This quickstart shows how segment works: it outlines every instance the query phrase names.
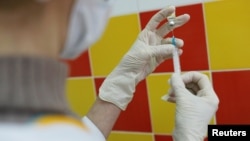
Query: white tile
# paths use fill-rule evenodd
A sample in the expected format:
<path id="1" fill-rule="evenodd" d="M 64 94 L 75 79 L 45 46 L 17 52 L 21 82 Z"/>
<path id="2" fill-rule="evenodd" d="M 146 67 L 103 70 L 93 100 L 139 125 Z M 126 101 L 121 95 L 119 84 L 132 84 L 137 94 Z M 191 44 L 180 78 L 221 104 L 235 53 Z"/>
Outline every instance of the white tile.
<path id="1" fill-rule="evenodd" d="M 137 0 L 116 0 L 114 3 L 112 11 L 112 17 L 117 16 L 125 15 L 134 13 L 138 13 L 138 7 Z"/>
<path id="2" fill-rule="evenodd" d="M 204 1 L 202 0 L 138 0 L 139 10 L 139 11 L 143 12 L 141 11 L 148 11 L 152 10 L 161 9 L 167 6 L 172 5 L 177 7 L 180 6 L 193 4 L 197 3 L 201 3 Z"/>
<path id="3" fill-rule="evenodd" d="M 180 6 L 195 4 L 200 3 L 207 2 L 218 1 L 220 0 L 115 0 L 113 7 L 112 16 L 120 16 L 135 13 L 146 11 L 148 11 L 160 9 L 170 5 L 173 5 L 177 7 Z"/>

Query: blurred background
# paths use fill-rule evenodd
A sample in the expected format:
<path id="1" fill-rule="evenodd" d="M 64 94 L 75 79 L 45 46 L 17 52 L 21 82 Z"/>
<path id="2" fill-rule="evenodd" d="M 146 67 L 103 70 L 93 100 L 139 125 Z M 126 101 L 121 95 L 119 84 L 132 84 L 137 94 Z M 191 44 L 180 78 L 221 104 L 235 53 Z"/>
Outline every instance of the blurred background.
<path id="1" fill-rule="evenodd" d="M 155 0 L 116 0 L 113 12 L 107 28 L 103 36 L 91 49 L 84 53 L 74 61 L 68 61 L 71 68 L 70 76 L 67 82 L 67 96 L 73 110 L 81 116 L 85 115 L 98 94 L 98 89 L 105 78 L 119 62 L 122 57 L 128 50 L 136 39 L 139 32 L 144 28 L 151 16 L 161 9 L 167 6 L 172 5 L 176 6 L 176 16 L 187 13 L 191 15 L 190 21 L 184 26 L 179 28 L 174 31 L 176 37 L 184 39 L 185 44 L 183 50 L 183 54 L 180 58 L 182 71 L 198 71 L 204 73 L 209 76 L 220 99 L 220 103 L 218 112 L 212 120 L 210 124 L 250 124 L 250 106 L 249 102 L 250 96 L 250 6 L 250 0 Z M 171 136 L 174 125 L 174 113 L 175 105 L 161 100 L 161 97 L 169 90 L 169 85 L 167 82 L 173 71 L 173 67 L 172 60 L 167 60 L 162 64 L 145 80 L 140 83 L 137 87 L 134 98 L 127 110 L 123 112 L 118 120 L 108 141 L 172 141 Z M 166 36 L 172 36 L 171 34 Z"/>

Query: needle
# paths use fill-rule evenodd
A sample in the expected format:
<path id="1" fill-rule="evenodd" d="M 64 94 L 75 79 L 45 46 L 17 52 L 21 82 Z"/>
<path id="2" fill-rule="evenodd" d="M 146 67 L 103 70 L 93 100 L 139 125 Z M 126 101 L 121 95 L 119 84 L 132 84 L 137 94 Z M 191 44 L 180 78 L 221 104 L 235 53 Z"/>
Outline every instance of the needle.
<path id="1" fill-rule="evenodd" d="M 174 11 L 167 19 L 168 21 L 168 25 L 169 23 L 170 28 L 172 28 L 172 43 L 175 47 L 173 51 L 173 61 L 174 71 L 175 73 L 179 73 L 180 75 L 181 71 L 180 62 L 178 51 L 178 49 L 176 45 L 176 42 L 174 34 L 174 30 L 173 26 L 175 25 L 175 18 L 176 16 Z"/>

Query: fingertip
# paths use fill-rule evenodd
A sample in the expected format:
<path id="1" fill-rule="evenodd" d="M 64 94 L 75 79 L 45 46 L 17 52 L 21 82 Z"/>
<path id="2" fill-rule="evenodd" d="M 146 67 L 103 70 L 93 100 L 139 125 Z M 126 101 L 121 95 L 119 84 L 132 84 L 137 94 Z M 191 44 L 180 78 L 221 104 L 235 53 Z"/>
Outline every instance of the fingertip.
<path id="1" fill-rule="evenodd" d="M 183 14 L 184 17 L 189 20 L 191 18 L 189 14 Z"/>
<path id="2" fill-rule="evenodd" d="M 178 49 L 178 54 L 181 55 L 183 54 L 183 50 L 182 49 Z"/>
<path id="3" fill-rule="evenodd" d="M 171 5 L 167 7 L 167 8 L 171 10 L 175 10 L 177 8 L 175 6 Z"/>
<path id="4" fill-rule="evenodd" d="M 149 21 L 145 28 L 149 29 L 150 30 L 154 30 L 159 26 L 160 22 L 162 22 L 164 20 L 174 12 L 175 12 L 175 6 L 171 6 L 173 5 L 166 7 L 159 11 L 154 15 L 152 17 Z"/>
<path id="5" fill-rule="evenodd" d="M 162 100 L 167 102 L 174 103 L 176 102 L 176 98 L 174 97 L 172 97 L 168 94 L 161 97 Z"/>
<path id="6" fill-rule="evenodd" d="M 176 45 L 178 48 L 179 48 L 184 46 L 184 41 L 181 39 L 177 38 L 175 39 Z"/>
<path id="7" fill-rule="evenodd" d="M 169 97 L 169 95 L 165 95 L 160 98 L 164 101 L 168 101 Z"/>
<path id="8" fill-rule="evenodd" d="M 179 43 L 182 48 L 184 45 L 184 41 L 181 39 L 178 41 L 181 43 Z"/>

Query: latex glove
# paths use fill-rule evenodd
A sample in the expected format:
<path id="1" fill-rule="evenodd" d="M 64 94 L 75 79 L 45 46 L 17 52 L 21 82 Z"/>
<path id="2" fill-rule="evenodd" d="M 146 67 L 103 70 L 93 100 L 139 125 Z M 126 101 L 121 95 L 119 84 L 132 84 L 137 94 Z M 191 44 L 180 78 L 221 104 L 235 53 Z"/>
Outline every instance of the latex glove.
<path id="1" fill-rule="evenodd" d="M 138 38 L 135 42 L 131 48 L 125 55 L 122 59 L 118 66 L 109 74 L 101 86 L 99 90 L 99 96 L 102 100 L 110 102 L 114 104 L 120 108 L 120 109 L 125 110 L 127 106 L 133 98 L 133 93 L 135 92 L 135 88 L 138 83 L 146 77 L 161 63 L 165 60 L 172 57 L 172 53 L 175 47 L 171 43 L 171 39 L 164 39 L 164 36 L 169 33 L 171 29 L 179 27 L 186 23 L 190 18 L 187 14 L 176 17 L 175 26 L 171 27 L 167 23 L 163 24 L 160 28 L 156 28 L 159 24 L 175 11 L 175 7 L 170 7 L 161 10 L 152 17 L 148 23 L 143 31 L 139 34 Z M 184 42 L 180 39 L 176 39 L 177 47 L 182 47 Z M 182 52 L 180 49 L 180 54 Z"/>
<path id="2" fill-rule="evenodd" d="M 173 135 L 175 141 L 203 141 L 206 136 L 207 131 L 207 127 L 218 108 L 219 100 L 207 76 L 204 74 L 197 72 L 189 72 L 182 75 L 177 74 L 173 74 L 170 80 L 171 88 L 170 93 L 166 100 L 177 103 L 176 104 L 175 127 Z"/>

